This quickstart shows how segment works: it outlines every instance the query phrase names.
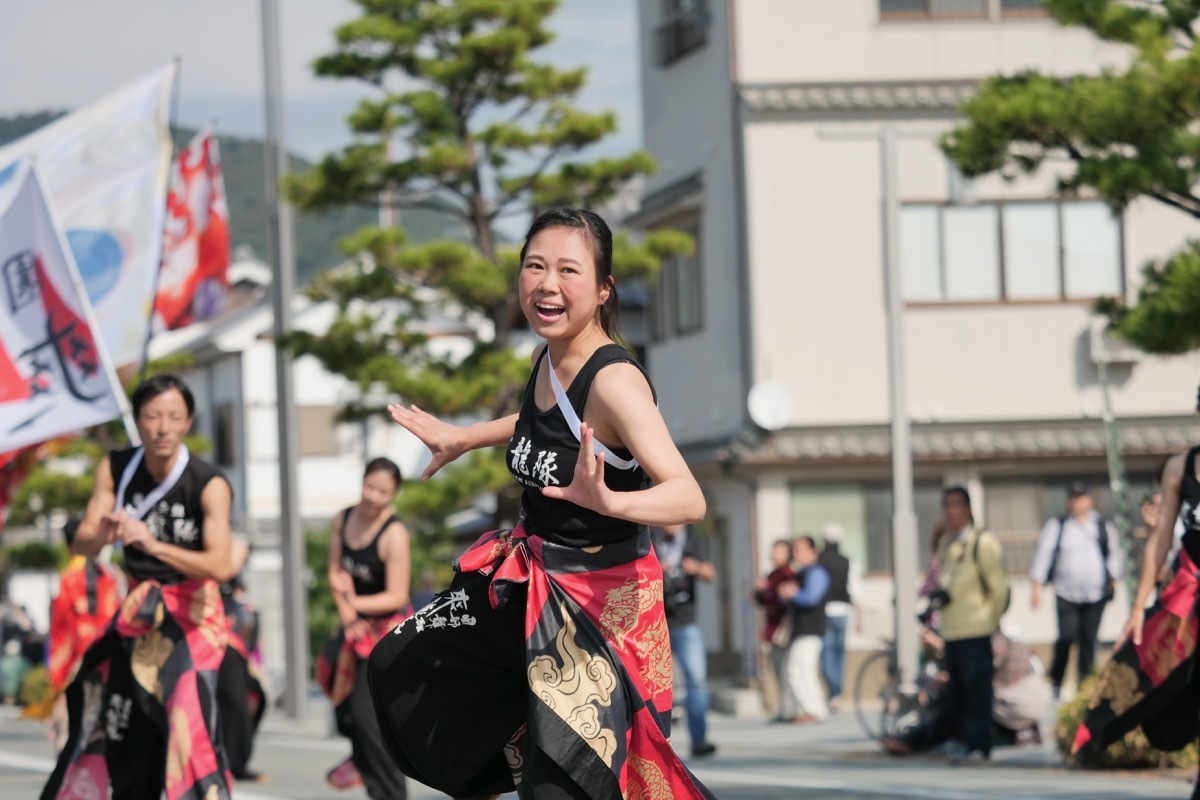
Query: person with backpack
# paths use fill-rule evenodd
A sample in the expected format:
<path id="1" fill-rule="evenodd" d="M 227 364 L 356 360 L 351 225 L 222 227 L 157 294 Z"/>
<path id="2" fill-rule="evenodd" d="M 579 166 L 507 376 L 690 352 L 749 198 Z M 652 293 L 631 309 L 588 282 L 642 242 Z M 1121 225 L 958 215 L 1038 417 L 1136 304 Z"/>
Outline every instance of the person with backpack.
<path id="1" fill-rule="evenodd" d="M 959 485 L 944 489 L 942 500 L 944 534 L 938 556 L 940 564 L 941 624 L 948 678 L 946 690 L 948 707 L 953 710 L 952 734 L 944 749 L 954 764 L 983 763 L 989 761 L 992 745 L 993 686 L 994 672 L 992 635 L 998 631 L 1000 618 L 1008 606 L 1009 592 L 1003 563 L 1001 543 L 996 536 L 976 527 L 967 490 Z"/>
<path id="2" fill-rule="evenodd" d="M 1122 554 L 1115 529 L 1094 508 L 1094 500 L 1086 483 L 1076 482 L 1069 487 L 1067 505 L 1069 514 L 1047 521 L 1041 533 L 1030 571 L 1032 608 L 1036 609 L 1040 606 L 1044 584 L 1053 583 L 1059 631 L 1050 672 L 1053 695 L 1058 699 L 1067 668 L 1071 645 L 1077 645 L 1077 679 L 1080 684 L 1092 672 L 1099 628 L 1104 609 L 1122 575 Z"/>

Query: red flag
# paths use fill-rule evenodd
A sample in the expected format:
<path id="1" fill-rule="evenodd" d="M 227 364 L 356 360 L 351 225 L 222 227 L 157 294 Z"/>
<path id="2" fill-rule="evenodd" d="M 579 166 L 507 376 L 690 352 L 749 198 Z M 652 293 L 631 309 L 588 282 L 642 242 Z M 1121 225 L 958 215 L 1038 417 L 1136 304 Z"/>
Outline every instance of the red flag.
<path id="1" fill-rule="evenodd" d="M 216 317 L 226 307 L 228 296 L 227 270 L 230 262 L 229 219 L 216 137 L 207 129 L 198 133 L 172 166 L 164 238 L 163 256 L 154 306 L 154 331 L 171 330 Z"/>
<path id="2" fill-rule="evenodd" d="M 0 533 L 2 533 L 8 514 L 8 507 L 17 490 L 30 471 L 38 462 L 43 444 L 36 444 L 6 452 L 0 453 Z"/>
<path id="3" fill-rule="evenodd" d="M 16 364 L 5 349 L 3 341 L 0 341 L 0 403 L 25 400 L 31 396 L 31 390 L 28 382 L 19 372 Z M 6 465 L 4 458 L 6 454 L 0 453 L 0 470 Z"/>

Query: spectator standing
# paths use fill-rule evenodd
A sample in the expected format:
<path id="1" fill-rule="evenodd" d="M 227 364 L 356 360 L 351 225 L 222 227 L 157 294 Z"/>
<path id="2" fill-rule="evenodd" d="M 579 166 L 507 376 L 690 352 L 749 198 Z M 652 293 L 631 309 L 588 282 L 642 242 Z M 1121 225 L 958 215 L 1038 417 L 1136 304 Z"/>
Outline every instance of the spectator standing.
<path id="1" fill-rule="evenodd" d="M 1057 700 L 1066 672 L 1071 646 L 1077 645 L 1077 677 L 1080 684 L 1090 673 L 1093 667 L 1098 632 L 1103 611 L 1123 571 L 1122 554 L 1115 529 L 1096 511 L 1090 489 L 1085 483 L 1075 482 L 1068 488 L 1068 515 L 1048 520 L 1043 528 L 1029 575 L 1032 582 L 1031 604 L 1035 610 L 1040 606 L 1044 584 L 1053 583 L 1059 631 L 1050 672 L 1052 690 Z"/>
<path id="2" fill-rule="evenodd" d="M 655 532 L 654 547 L 664 572 L 664 602 L 672 654 L 684 673 L 685 685 L 685 705 L 692 755 L 709 756 L 718 748 L 707 739 L 707 713 L 709 702 L 707 683 L 707 658 L 702 629 L 696 619 L 696 580 L 710 582 L 716 578 L 716 570 L 710 560 L 703 539 L 692 534 L 684 524 L 661 527 Z"/>
<path id="3" fill-rule="evenodd" d="M 820 666 L 821 650 L 826 628 L 825 602 L 830 585 L 830 574 L 819 562 L 814 539 L 809 536 L 800 536 L 793 541 L 793 556 L 796 572 L 795 579 L 781 584 L 779 591 L 780 597 L 789 603 L 792 622 L 792 639 L 787 657 L 788 686 L 791 691 L 793 707 L 798 710 L 791 720 L 798 723 L 824 722 L 828 715 L 828 707 L 820 680 Z"/>
<path id="4" fill-rule="evenodd" d="M 771 556 L 773 568 L 766 576 L 757 579 L 754 597 L 757 604 L 764 608 L 763 642 L 768 654 L 779 697 L 779 711 L 773 722 L 789 722 L 797 712 L 792 705 L 792 693 L 788 686 L 787 657 L 791 640 L 791 622 L 789 606 L 779 595 L 779 587 L 784 582 L 794 580 L 795 573 L 791 565 L 791 542 L 781 538 L 772 545 Z"/>
<path id="5" fill-rule="evenodd" d="M 861 620 L 855 599 L 858 593 L 858 574 L 853 563 L 840 551 L 840 544 L 844 537 L 844 529 L 839 523 L 829 522 L 820 531 L 824 547 L 818 557 L 818 563 L 829 573 L 831 581 L 825 604 L 826 626 L 821 653 L 821 672 L 829 693 L 829 705 L 834 709 L 840 701 L 843 690 L 846 637 L 852 613 L 855 617 L 856 632 L 861 630 Z"/>
<path id="6" fill-rule="evenodd" d="M 947 531 L 938 558 L 941 565 L 940 586 L 948 597 L 941 611 L 942 637 L 945 641 L 946 670 L 948 674 L 947 701 L 954 714 L 952 739 L 945 746 L 954 763 L 971 763 L 987 761 L 991 752 L 994 666 L 991 637 L 999 628 L 999 621 L 1008 603 L 1008 587 L 1003 567 L 1001 544 L 994 535 L 975 526 L 968 493 L 964 487 L 950 487 L 943 491 L 943 526 Z"/>

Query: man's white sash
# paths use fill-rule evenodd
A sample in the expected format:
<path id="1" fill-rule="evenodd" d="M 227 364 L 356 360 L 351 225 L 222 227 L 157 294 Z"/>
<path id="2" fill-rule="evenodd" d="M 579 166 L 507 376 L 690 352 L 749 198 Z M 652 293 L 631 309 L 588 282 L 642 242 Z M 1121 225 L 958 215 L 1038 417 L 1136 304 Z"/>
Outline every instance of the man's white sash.
<path id="1" fill-rule="evenodd" d="M 134 519 L 142 519 L 166 493 L 174 487 L 181 477 L 189 462 L 190 454 L 186 446 L 181 443 L 174 465 L 166 478 L 144 497 L 141 503 L 129 513 Z M 122 474 L 116 494 L 114 512 L 121 511 L 124 506 L 123 499 L 126 491 L 143 458 L 145 447 L 138 447 Z"/>

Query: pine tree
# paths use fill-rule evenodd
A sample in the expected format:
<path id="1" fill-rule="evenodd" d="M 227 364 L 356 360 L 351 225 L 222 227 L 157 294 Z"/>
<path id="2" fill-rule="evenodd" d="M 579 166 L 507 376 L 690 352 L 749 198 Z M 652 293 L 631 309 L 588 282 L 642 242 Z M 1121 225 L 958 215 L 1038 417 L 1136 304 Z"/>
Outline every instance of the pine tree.
<path id="1" fill-rule="evenodd" d="M 1139 197 L 1148 197 L 1200 219 L 1200 199 L 1195 190 L 1200 174 L 1200 52 L 1196 34 L 1200 3 L 1195 0 L 1045 0 L 1046 9 L 1063 25 L 1084 27 L 1101 40 L 1129 51 L 1127 67 L 1103 69 L 1099 74 L 1062 78 L 1033 71 L 986 80 L 961 109 L 968 121 L 944 137 L 941 147 L 966 175 L 1033 173 L 1050 158 L 1070 163 L 1058 184 L 1062 193 L 1095 192 L 1119 211 Z M 1117 335 L 1153 353 L 1180 353 L 1200 346 L 1200 245 L 1190 242 L 1170 259 L 1146 265 L 1137 303 L 1131 307 L 1112 297 L 1101 301 L 1097 308 L 1111 317 Z"/>
<path id="2" fill-rule="evenodd" d="M 336 29 L 336 50 L 314 62 L 318 76 L 358 81 L 377 90 L 348 117 L 356 141 L 290 184 L 290 197 L 303 209 L 396 201 L 434 203 L 463 224 L 463 240 L 411 244 L 401 227 L 368 227 L 343 243 L 352 263 L 318 277 L 309 291 L 312 298 L 337 303 L 338 317 L 322 336 L 297 332 L 290 338 L 297 352 L 315 355 L 329 371 L 344 375 L 364 390 L 377 386 L 439 416 L 497 416 L 514 412 L 529 371 L 528 357 L 515 354 L 512 344 L 523 323 L 515 292 L 518 248 L 502 242 L 496 226 L 554 205 L 599 206 L 631 180 L 654 169 L 650 157 L 640 151 L 621 158 L 588 159 L 587 149 L 617 129 L 613 113 L 588 113 L 571 105 L 585 82 L 585 69 L 561 70 L 531 58 L 553 38 L 546 24 L 558 0 L 356 0 L 363 14 Z M 444 471 L 447 479 L 405 488 L 401 502 L 415 524 L 436 530 L 445 514 L 468 505 L 475 496 L 510 485 L 498 453 L 475 453 Z M 685 235 L 663 231 L 636 244 L 618 236 L 614 264 L 618 280 L 651 277 L 661 257 L 691 248 Z M 430 344 L 437 325 L 470 338 L 469 352 L 448 353 Z M 348 407 L 346 415 L 381 413 L 382 408 Z"/>

